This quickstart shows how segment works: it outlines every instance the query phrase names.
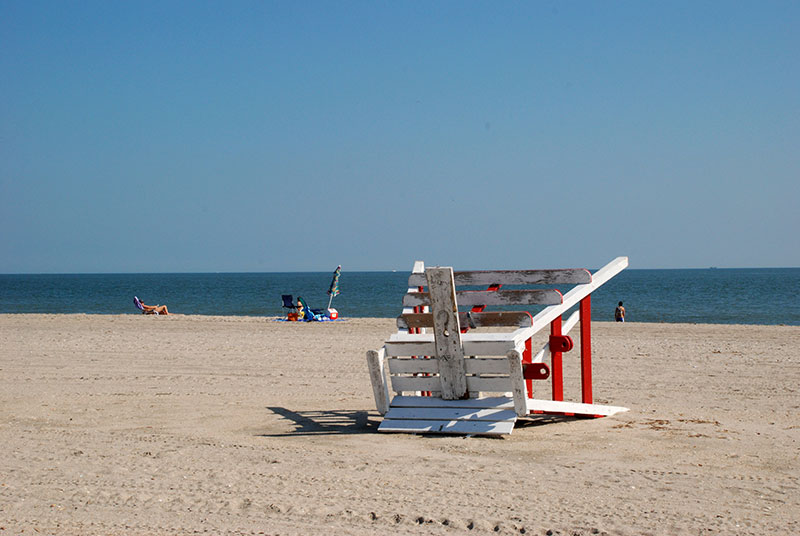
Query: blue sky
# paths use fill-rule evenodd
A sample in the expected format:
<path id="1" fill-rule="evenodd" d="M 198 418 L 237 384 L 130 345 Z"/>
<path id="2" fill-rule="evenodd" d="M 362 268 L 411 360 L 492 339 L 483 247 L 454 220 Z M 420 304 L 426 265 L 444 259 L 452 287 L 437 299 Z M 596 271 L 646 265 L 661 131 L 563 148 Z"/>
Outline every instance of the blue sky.
<path id="1" fill-rule="evenodd" d="M 1 0 L 0 5 L 0 273 L 319 271 L 409 269 L 415 259 L 464 269 L 600 266 L 615 256 L 628 255 L 633 268 L 800 266 L 800 2 L 49 2 Z"/>

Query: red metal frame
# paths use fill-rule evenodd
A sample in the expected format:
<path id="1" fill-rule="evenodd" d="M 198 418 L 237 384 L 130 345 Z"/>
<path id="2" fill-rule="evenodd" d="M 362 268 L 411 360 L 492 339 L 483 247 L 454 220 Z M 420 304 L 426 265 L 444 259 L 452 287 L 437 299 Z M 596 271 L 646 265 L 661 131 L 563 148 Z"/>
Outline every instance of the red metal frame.
<path id="1" fill-rule="evenodd" d="M 581 382 L 581 399 L 583 403 L 593 404 L 592 385 L 591 352 L 591 294 L 580 300 L 579 309 L 580 334 Z M 550 349 L 551 353 L 552 401 L 564 401 L 563 384 L 563 352 L 571 350 L 573 345 L 571 338 L 562 334 L 562 317 L 558 317 L 551 322 Z"/>
<path id="2" fill-rule="evenodd" d="M 591 351 L 591 293 L 581 300 L 579 308 L 580 321 L 581 371 L 582 402 L 588 404 L 593 403 L 592 390 Z"/>
<path id="3" fill-rule="evenodd" d="M 558 349 L 551 347 L 551 365 L 552 387 L 552 400 L 557 401 L 563 401 L 563 375 L 562 352 Z M 562 317 L 560 316 L 551 322 L 551 326 L 550 335 L 551 339 L 555 337 L 562 337 Z"/>

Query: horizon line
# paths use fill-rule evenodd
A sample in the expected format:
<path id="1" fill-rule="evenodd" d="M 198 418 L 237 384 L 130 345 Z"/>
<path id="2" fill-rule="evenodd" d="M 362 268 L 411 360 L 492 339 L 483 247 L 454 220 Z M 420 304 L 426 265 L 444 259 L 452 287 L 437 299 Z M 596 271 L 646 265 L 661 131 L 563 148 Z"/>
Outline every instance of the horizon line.
<path id="1" fill-rule="evenodd" d="M 250 274 L 319 274 L 332 273 L 332 270 L 296 270 L 294 271 L 177 271 L 155 272 L 0 272 L 0 276 L 50 275 L 227 275 Z M 653 270 L 729 270 L 770 269 L 800 269 L 800 266 L 766 266 L 724 267 L 711 266 L 709 267 L 652 268 L 626 268 L 625 271 L 636 270 L 646 271 Z M 383 269 L 381 270 L 342 270 L 342 273 L 397 273 L 406 272 L 410 274 L 410 270 Z M 558 268 L 543 268 L 543 270 L 556 269 Z M 588 270 L 594 270 L 598 268 Z"/>

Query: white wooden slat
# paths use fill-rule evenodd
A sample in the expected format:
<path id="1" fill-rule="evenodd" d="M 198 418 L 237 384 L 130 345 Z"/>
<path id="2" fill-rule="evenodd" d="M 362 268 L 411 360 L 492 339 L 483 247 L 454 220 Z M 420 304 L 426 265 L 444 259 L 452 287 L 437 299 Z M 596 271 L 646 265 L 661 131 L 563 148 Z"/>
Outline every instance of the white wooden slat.
<path id="1" fill-rule="evenodd" d="M 507 396 L 501 396 L 474 398 L 459 400 L 445 400 L 435 397 L 407 396 L 395 396 L 391 402 L 391 407 L 417 407 L 470 408 L 486 408 L 509 409 L 514 407 L 512 398 Z"/>
<path id="2" fill-rule="evenodd" d="M 394 374 L 428 373 L 438 373 L 439 369 L 437 359 L 412 359 L 406 358 L 402 359 L 398 358 L 390 358 L 387 359 L 389 371 Z"/>
<path id="3" fill-rule="evenodd" d="M 509 374 L 508 363 L 506 359 L 502 358 L 467 358 L 465 361 L 465 369 L 468 374 L 502 374 L 507 375 Z"/>
<path id="4" fill-rule="evenodd" d="M 475 291 L 457 291 L 456 296 L 458 306 L 495 305 L 550 305 L 562 303 L 562 295 L 557 289 L 529 289 L 523 290 Z M 404 294 L 403 301 L 403 306 L 412 306 L 431 305 L 430 293 L 422 292 Z"/>
<path id="5" fill-rule="evenodd" d="M 507 365 L 509 368 L 510 374 L 509 378 L 511 386 L 514 403 L 514 408 L 517 415 L 522 416 L 527 415 L 527 404 L 526 406 L 527 395 L 525 382 L 523 377 L 522 360 L 522 354 L 515 350 L 507 353 Z"/>
<path id="6" fill-rule="evenodd" d="M 473 334 L 476 338 L 472 339 L 464 340 L 464 349 L 465 355 L 474 356 L 502 356 L 506 355 L 508 351 L 513 350 L 521 345 L 509 337 L 495 338 L 497 339 L 487 337 L 486 341 L 477 338 L 480 334 Z M 495 335 L 493 334 L 485 334 L 488 335 Z"/>
<path id="7" fill-rule="evenodd" d="M 413 340 L 390 340 L 384 344 L 387 356 L 395 357 L 406 356 L 428 356 L 435 355 L 435 348 L 433 340 L 427 340 L 421 338 Z M 430 336 L 432 338 L 432 334 L 425 334 Z M 425 335 L 420 335 L 417 337 L 422 337 Z"/>
<path id="8" fill-rule="evenodd" d="M 470 291 L 460 291 L 456 294 L 459 306 L 492 305 L 543 305 L 560 304 L 562 301 L 562 296 L 560 292 L 554 289 L 530 289 L 526 290 Z"/>
<path id="9" fill-rule="evenodd" d="M 511 311 L 492 311 L 488 312 L 459 312 L 459 322 L 461 326 L 467 326 L 471 328 L 490 327 L 507 327 L 511 326 L 522 327 L 529 327 L 532 323 L 532 316 L 526 311 L 519 312 Z M 430 313 L 418 313 L 416 314 L 404 314 L 396 318 L 396 324 L 399 329 L 407 330 L 410 327 L 433 327 L 433 315 Z"/>
<path id="10" fill-rule="evenodd" d="M 391 378 L 392 391 L 397 392 L 434 391 L 439 391 L 441 388 L 440 376 L 398 376 L 392 375 Z"/>
<path id="11" fill-rule="evenodd" d="M 401 376 L 391 375 L 391 380 L 392 390 L 396 392 L 431 391 L 440 390 L 440 376 Z M 473 376 L 465 376 L 466 384 L 466 389 L 472 392 L 499 392 L 504 393 L 512 391 L 511 381 L 508 376 L 489 377 Z"/>
<path id="12" fill-rule="evenodd" d="M 438 359 L 387 358 L 387 362 L 390 373 L 395 374 L 402 374 L 425 373 L 434 374 L 439 372 Z M 506 359 L 502 358 L 467 358 L 464 362 L 466 374 L 508 374 L 508 363 Z"/>
<path id="13" fill-rule="evenodd" d="M 382 348 L 378 351 L 371 350 L 367 352 L 367 360 L 370 377 L 373 389 L 373 393 L 376 404 L 376 408 L 381 415 L 385 415 L 389 408 L 389 395 L 384 366 L 384 359 L 385 353 Z"/>
<path id="14" fill-rule="evenodd" d="M 608 416 L 618 413 L 628 411 L 628 408 L 623 407 L 594 404 L 588 404 L 573 402 L 568 402 L 534 399 L 527 399 L 527 407 L 529 412 L 541 412 L 559 414 L 570 414 L 582 416 L 595 416 L 593 415 Z"/>
<path id="15" fill-rule="evenodd" d="M 494 436 L 507 435 L 513 433 L 514 422 L 504 421 L 497 422 L 485 421 L 458 421 L 414 420 L 384 420 L 378 428 L 378 432 L 421 433 L 434 433 L 468 435 L 485 435 Z"/>
<path id="16" fill-rule="evenodd" d="M 466 377 L 468 389 L 471 392 L 500 392 L 505 393 L 512 392 L 511 380 L 508 376 L 502 377 L 490 377 L 468 376 Z"/>
<path id="17" fill-rule="evenodd" d="M 504 285 L 521 285 L 580 284 L 591 282 L 591 275 L 588 270 L 581 268 L 575 269 L 525 270 L 463 271 L 454 272 L 455 285 L 470 285 L 477 286 L 497 284 Z M 425 284 L 425 280 L 415 273 L 409 277 L 409 286 L 420 286 Z"/>
<path id="18" fill-rule="evenodd" d="M 389 412 L 385 415 L 385 419 L 412 420 L 436 420 L 449 421 L 458 420 L 481 421 L 514 421 L 518 418 L 515 410 L 505 409 L 483 408 L 473 409 L 475 408 L 390 408 Z"/>
<path id="19" fill-rule="evenodd" d="M 528 328 L 521 328 L 511 333 L 469 333 L 461 335 L 464 355 L 475 356 L 505 356 L 511 350 L 524 345 L 524 339 L 519 338 L 515 333 Z M 398 333 L 391 336 L 390 340 L 385 343 L 386 352 L 387 356 L 430 356 L 435 355 L 435 348 L 432 334 L 409 335 Z"/>
<path id="20" fill-rule="evenodd" d="M 467 386 L 464 367 L 464 356 L 460 333 L 460 329 L 452 271 L 450 267 L 426 268 L 426 276 L 431 304 L 433 310 L 434 328 L 435 355 L 439 362 L 439 378 L 441 382 L 442 398 L 447 399 L 458 399 L 463 397 L 467 390 Z"/>

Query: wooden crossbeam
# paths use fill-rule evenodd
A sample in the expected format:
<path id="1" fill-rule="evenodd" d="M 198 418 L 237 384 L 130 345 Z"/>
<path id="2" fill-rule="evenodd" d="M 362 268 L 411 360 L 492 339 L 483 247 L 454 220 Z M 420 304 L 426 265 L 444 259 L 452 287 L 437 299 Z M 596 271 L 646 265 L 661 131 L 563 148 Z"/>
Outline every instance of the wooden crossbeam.
<path id="1" fill-rule="evenodd" d="M 462 327 L 467 326 L 471 328 L 490 327 L 507 327 L 511 326 L 522 327 L 530 327 L 532 320 L 531 314 L 526 311 L 519 312 L 499 311 L 491 312 L 459 312 L 459 322 Z M 432 313 L 421 313 L 417 314 L 403 314 L 397 318 L 397 323 L 398 329 L 433 327 L 433 317 Z"/>
<path id="2" fill-rule="evenodd" d="M 588 270 L 581 268 L 577 269 L 527 270 L 464 271 L 454 271 L 454 281 L 456 285 L 472 285 L 479 286 L 496 284 L 501 285 L 528 285 L 541 284 L 545 285 L 558 284 L 578 284 L 587 283 L 592 280 L 591 274 Z M 424 274 L 412 273 L 409 278 L 409 287 L 425 286 L 426 282 Z"/>
<path id="3" fill-rule="evenodd" d="M 557 289 L 530 289 L 526 290 L 469 291 L 456 291 L 456 298 L 458 306 L 492 305 L 553 305 L 562 303 L 562 295 Z M 428 292 L 406 293 L 403 298 L 403 306 L 431 306 L 431 299 Z"/>

